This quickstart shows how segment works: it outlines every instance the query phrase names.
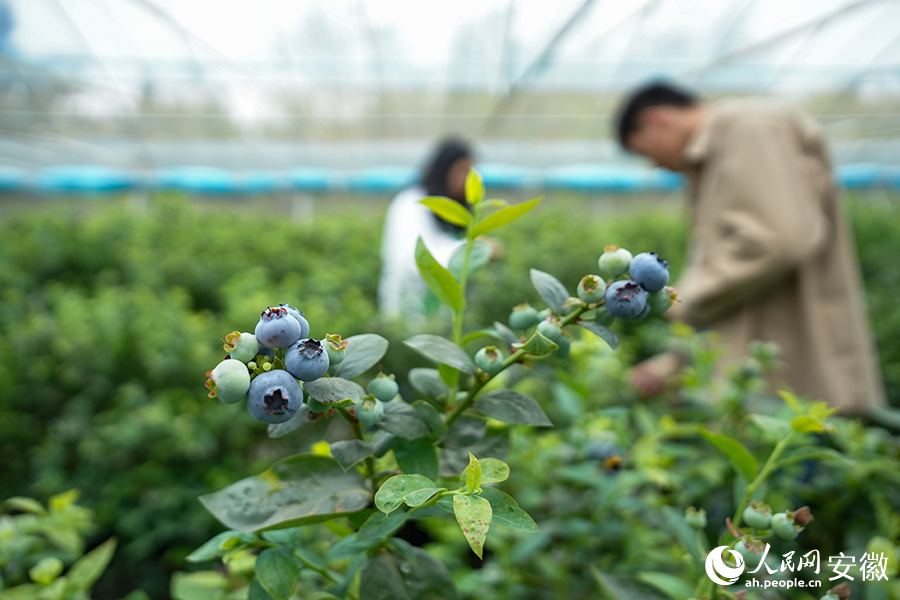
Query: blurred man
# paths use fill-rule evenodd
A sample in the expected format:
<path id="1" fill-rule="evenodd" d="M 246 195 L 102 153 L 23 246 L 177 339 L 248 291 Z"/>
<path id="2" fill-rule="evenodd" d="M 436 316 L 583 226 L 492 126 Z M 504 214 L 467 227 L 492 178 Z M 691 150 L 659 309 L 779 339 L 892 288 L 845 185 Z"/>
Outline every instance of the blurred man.
<path id="1" fill-rule="evenodd" d="M 727 360 L 742 356 L 752 339 L 779 343 L 787 366 L 778 376 L 794 392 L 825 401 L 844 412 L 862 414 L 885 403 L 883 385 L 866 316 L 862 282 L 850 229 L 845 220 L 822 135 L 813 119 L 783 104 L 761 99 L 731 100 L 709 105 L 700 103 L 693 94 L 666 84 L 654 84 L 636 91 L 624 104 L 618 118 L 618 138 L 624 149 L 647 156 L 659 166 L 684 173 L 688 180 L 688 206 L 692 224 L 686 271 L 677 286 L 680 302 L 674 316 L 700 329 L 716 330 L 722 336 Z M 631 379 L 640 392 L 656 393 L 681 364 L 671 356 L 662 356 L 637 366 Z"/>

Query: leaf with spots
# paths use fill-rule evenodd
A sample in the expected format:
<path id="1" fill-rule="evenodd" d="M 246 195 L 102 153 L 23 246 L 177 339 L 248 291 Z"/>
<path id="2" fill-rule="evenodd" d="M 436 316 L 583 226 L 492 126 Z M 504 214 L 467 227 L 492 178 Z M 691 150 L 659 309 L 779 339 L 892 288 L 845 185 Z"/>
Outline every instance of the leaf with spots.
<path id="1" fill-rule="evenodd" d="M 458 494 L 453 496 L 453 509 L 458 522 L 471 548 L 480 559 L 483 555 L 483 547 L 492 518 L 492 509 L 489 501 L 479 496 L 467 496 Z"/>

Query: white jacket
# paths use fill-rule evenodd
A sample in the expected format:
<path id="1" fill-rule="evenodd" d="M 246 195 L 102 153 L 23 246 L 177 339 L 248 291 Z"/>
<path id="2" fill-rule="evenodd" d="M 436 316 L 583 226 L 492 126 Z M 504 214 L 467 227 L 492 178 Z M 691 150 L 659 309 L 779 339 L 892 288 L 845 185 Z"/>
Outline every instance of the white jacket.
<path id="1" fill-rule="evenodd" d="M 447 267 L 452 254 L 465 243 L 452 233 L 442 229 L 430 209 L 418 202 L 428 195 L 424 188 L 418 185 L 403 190 L 395 196 L 388 209 L 384 224 L 381 253 L 382 267 L 378 293 L 379 308 L 382 314 L 394 316 L 420 316 L 426 313 L 425 300 L 428 296 L 429 291 L 418 270 L 415 259 L 415 251 L 418 238 L 422 238 L 425 245 L 438 262 Z"/>

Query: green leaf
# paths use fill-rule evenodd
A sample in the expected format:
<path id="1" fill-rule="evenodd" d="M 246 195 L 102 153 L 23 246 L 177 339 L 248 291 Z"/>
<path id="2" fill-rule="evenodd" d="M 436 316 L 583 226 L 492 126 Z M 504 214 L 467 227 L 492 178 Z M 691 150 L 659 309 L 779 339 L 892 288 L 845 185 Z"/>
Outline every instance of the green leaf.
<path id="1" fill-rule="evenodd" d="M 215 493 L 199 497 L 208 511 L 227 527 L 244 532 L 292 527 L 329 520 L 338 516 L 364 509 L 371 501 L 372 493 L 366 480 L 354 470 L 345 472 L 335 458 L 308 454 L 300 454 L 278 461 L 262 474 L 243 479 Z"/>
<path id="2" fill-rule="evenodd" d="M 71 566 L 66 575 L 68 582 L 66 586 L 67 594 L 71 595 L 78 591 L 87 592 L 104 572 L 115 551 L 116 541 L 113 537 L 82 557 Z"/>
<path id="3" fill-rule="evenodd" d="M 230 530 L 216 535 L 186 557 L 187 562 L 202 562 L 221 557 L 228 550 L 222 546 L 227 542 L 236 538 L 240 541 L 249 542 L 256 540 L 256 535 Z"/>
<path id="4" fill-rule="evenodd" d="M 489 263 L 493 250 L 489 243 L 478 241 L 474 241 L 471 248 L 467 277 L 471 276 Z M 466 247 L 464 244 L 454 252 L 448 264 L 448 269 L 458 281 L 462 281 L 462 269 L 465 258 Z"/>
<path id="5" fill-rule="evenodd" d="M 790 424 L 793 430 L 799 433 L 816 432 L 821 432 L 826 430 L 826 427 L 822 420 L 810 415 L 803 415 L 792 420 Z"/>
<path id="6" fill-rule="evenodd" d="M 619 346 L 619 339 L 617 334 L 607 327 L 595 321 L 579 321 L 578 323 L 584 328 L 598 336 L 610 346 L 614 351 Z"/>
<path id="7" fill-rule="evenodd" d="M 450 389 L 442 380 L 437 369 L 423 368 L 412 368 L 408 374 L 408 380 L 410 384 L 414 389 L 428 398 L 437 399 L 441 397 L 447 398 Z"/>
<path id="8" fill-rule="evenodd" d="M 309 420 L 309 407 L 305 402 L 289 420 L 283 423 L 275 424 L 270 424 L 267 429 L 268 436 L 273 439 L 282 437 L 299 429 L 306 425 L 314 425 Z"/>
<path id="9" fill-rule="evenodd" d="M 514 344 L 519 342 L 519 336 L 514 331 L 504 324 L 494 321 L 493 327 L 502 338 L 510 347 Z"/>
<path id="10" fill-rule="evenodd" d="M 709 441 L 727 455 L 732 462 L 743 476 L 746 482 L 752 482 L 755 478 L 758 472 L 758 465 L 756 460 L 746 447 L 739 442 L 733 439 L 723 435 L 710 432 L 700 427 L 699 432 Z"/>
<path id="11" fill-rule="evenodd" d="M 335 405 L 349 399 L 354 404 L 358 404 L 365 393 L 362 387 L 354 382 L 338 377 L 323 377 L 316 380 L 304 383 L 303 388 L 306 393 L 323 404 Z"/>
<path id="12" fill-rule="evenodd" d="M 38 592 L 46 588 L 37 584 L 23 584 L 14 587 L 0 590 L 0 600 L 40 600 L 41 597 Z"/>
<path id="13" fill-rule="evenodd" d="M 224 600 L 228 584 L 227 578 L 222 574 L 216 571 L 198 571 L 190 573 L 177 572 L 172 575 L 170 586 L 170 594 L 173 600 Z"/>
<path id="14" fill-rule="evenodd" d="M 521 346 L 521 349 L 535 356 L 540 356 L 548 354 L 556 350 L 559 346 L 554 342 L 550 340 L 537 331 L 535 331 L 529 340 L 525 344 Z"/>
<path id="15" fill-rule="evenodd" d="M 436 436 L 440 436 L 447 432 L 448 428 L 440 412 L 428 402 L 421 400 L 416 400 L 412 405 L 427 424 L 431 431 Z"/>
<path id="16" fill-rule="evenodd" d="M 553 424 L 536 401 L 528 396 L 513 390 L 504 389 L 492 392 L 482 397 L 475 403 L 474 408 L 493 418 L 507 423 L 551 427 Z"/>
<path id="17" fill-rule="evenodd" d="M 262 586 L 257 576 L 254 576 L 250 584 L 248 592 L 247 600 L 275 600 Z"/>
<path id="18" fill-rule="evenodd" d="M 422 334 L 405 341 L 404 343 L 415 350 L 421 355 L 438 363 L 447 365 L 469 374 L 476 374 L 475 366 L 468 354 L 448 339 L 436 335 Z"/>
<path id="19" fill-rule="evenodd" d="M 536 269 L 531 269 L 530 273 L 532 282 L 541 297 L 550 309 L 557 314 L 561 313 L 563 306 L 570 295 L 564 285 L 552 275 Z"/>
<path id="20" fill-rule="evenodd" d="M 754 414 L 750 417 L 759 427 L 768 433 L 778 441 L 784 438 L 792 431 L 790 423 L 783 419 L 766 415 Z"/>
<path id="21" fill-rule="evenodd" d="M 492 231 L 516 220 L 536 206 L 543 199 L 542 197 L 533 200 L 501 209 L 491 214 L 476 224 L 470 229 L 469 236 L 470 239 L 475 239 Z"/>
<path id="22" fill-rule="evenodd" d="M 408 513 L 404 511 L 394 512 L 388 515 L 382 512 L 373 512 L 359 530 L 357 534 L 357 540 L 365 540 L 389 537 L 402 528 L 408 519 Z"/>
<path id="23" fill-rule="evenodd" d="M 445 221 L 459 226 L 466 227 L 472 221 L 472 215 L 463 205 L 456 201 L 446 197 L 436 196 L 431 196 L 420 200 L 420 203 L 426 206 L 430 209 L 439 217 Z"/>
<path id="24" fill-rule="evenodd" d="M 466 485 L 469 492 L 473 492 L 480 488 L 482 481 L 482 469 L 479 461 L 473 454 L 469 453 L 469 463 L 464 473 L 465 475 Z"/>
<path id="25" fill-rule="evenodd" d="M 394 556 L 385 551 L 381 551 L 368 559 L 362 566 L 360 582 L 360 600 L 411 600 L 401 573 L 400 566 Z"/>
<path id="26" fill-rule="evenodd" d="M 415 258 L 416 262 L 423 279 L 440 301 L 449 306 L 457 313 L 462 312 L 465 308 L 465 300 L 460 285 L 450 272 L 435 259 L 428 250 L 420 237 L 416 245 Z"/>
<path id="27" fill-rule="evenodd" d="M 471 168 L 466 178 L 465 187 L 466 198 L 469 204 L 474 206 L 484 200 L 485 192 L 482 175 L 475 168 Z"/>
<path id="28" fill-rule="evenodd" d="M 496 483 L 504 481 L 509 477 L 510 471 L 509 466 L 504 462 L 495 458 L 484 458 L 479 460 L 482 472 L 482 483 Z"/>
<path id="29" fill-rule="evenodd" d="M 480 497 L 488 500 L 492 509 L 492 517 L 491 524 L 514 530 L 530 533 L 538 533 L 539 529 L 533 520 L 525 511 L 520 508 L 514 499 L 502 491 L 492 487 L 484 487 Z"/>
<path id="30" fill-rule="evenodd" d="M 666 595 L 673 600 L 688 600 L 693 597 L 693 588 L 682 580 L 670 574 L 661 572 L 642 572 L 635 576 L 636 580 L 652 587 Z"/>
<path id="31" fill-rule="evenodd" d="M 332 455 L 346 472 L 353 466 L 368 457 L 373 455 L 375 451 L 375 445 L 363 440 L 356 439 L 334 442 L 330 446 L 330 450 Z"/>
<path id="32" fill-rule="evenodd" d="M 301 569 L 300 561 L 296 558 L 288 548 L 281 547 L 277 548 L 268 548 L 262 551 L 257 558 L 255 568 L 256 575 L 261 586 L 276 600 L 288 600 L 291 596 L 294 589 L 299 581 Z"/>
<path id="33" fill-rule="evenodd" d="M 401 437 L 413 438 L 425 436 L 429 433 L 428 425 L 417 410 L 403 400 L 394 400 L 384 404 L 384 417 L 376 424 L 378 428 Z M 378 452 L 376 447 L 376 457 Z"/>
<path id="34" fill-rule="evenodd" d="M 459 383 L 460 371 L 445 364 L 440 364 L 438 367 L 439 374 L 443 382 L 450 387 L 454 387 Z"/>
<path id="35" fill-rule="evenodd" d="M 434 480 L 438 475 L 438 468 L 439 464 L 437 450 L 430 437 L 419 437 L 417 438 L 398 438 L 393 447 L 396 460 L 402 472 L 408 474 L 419 474 Z"/>
<path id="36" fill-rule="evenodd" d="M 795 396 L 789 392 L 783 390 L 779 390 L 778 393 L 782 398 L 790 407 L 797 415 L 802 414 L 803 410 Z"/>
<path id="37" fill-rule="evenodd" d="M 379 362 L 385 354 L 389 346 L 388 340 L 376 334 L 361 334 L 348 338 L 344 358 L 334 369 L 334 374 L 346 379 L 350 379 L 365 372 Z"/>
<path id="38" fill-rule="evenodd" d="M 426 477 L 416 474 L 396 475 L 384 482 L 375 496 L 375 506 L 384 513 L 391 513 L 405 503 L 414 506 L 421 504 L 440 490 L 433 481 Z"/>
<path id="39" fill-rule="evenodd" d="M 836 450 L 829 448 L 813 447 L 811 448 L 801 448 L 796 450 L 778 461 L 777 467 L 782 467 L 809 460 L 826 460 L 824 459 L 837 460 L 849 464 L 856 462 L 852 458 Z"/>
<path id="40" fill-rule="evenodd" d="M 479 496 L 467 496 L 458 494 L 453 496 L 453 507 L 456 518 L 472 550 L 480 559 L 483 555 L 483 547 L 492 518 L 492 508 L 488 500 Z"/>
<path id="41" fill-rule="evenodd" d="M 46 512 L 43 506 L 37 500 L 30 498 L 17 496 L 15 497 L 11 497 L 4 501 L 2 504 L 5 510 L 16 510 L 22 512 L 26 512 L 40 515 Z"/>

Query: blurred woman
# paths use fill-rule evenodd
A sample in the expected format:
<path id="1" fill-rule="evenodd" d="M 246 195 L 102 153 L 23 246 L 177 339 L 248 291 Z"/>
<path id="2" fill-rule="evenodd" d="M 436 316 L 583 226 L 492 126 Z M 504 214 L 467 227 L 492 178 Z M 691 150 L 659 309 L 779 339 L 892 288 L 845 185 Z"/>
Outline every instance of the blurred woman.
<path id="1" fill-rule="evenodd" d="M 389 206 L 384 224 L 381 253 L 382 267 L 378 293 L 379 307 L 382 314 L 393 316 L 421 316 L 434 312 L 440 305 L 420 276 L 415 259 L 416 244 L 419 237 L 438 262 L 446 267 L 454 252 L 465 242 L 464 229 L 443 220 L 418 201 L 429 196 L 446 196 L 467 207 L 465 196 L 465 179 L 474 162 L 471 149 L 464 141 L 449 139 L 439 144 L 417 184 L 399 192 Z"/>

